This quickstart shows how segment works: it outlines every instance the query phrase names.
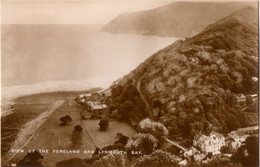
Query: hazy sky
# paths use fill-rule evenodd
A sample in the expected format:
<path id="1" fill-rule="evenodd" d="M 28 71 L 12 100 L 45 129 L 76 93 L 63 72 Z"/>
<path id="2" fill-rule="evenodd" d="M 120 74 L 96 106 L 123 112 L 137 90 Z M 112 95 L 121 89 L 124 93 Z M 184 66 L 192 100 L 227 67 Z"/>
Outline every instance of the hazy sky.
<path id="1" fill-rule="evenodd" d="M 125 12 L 132 12 L 140 10 L 145 10 L 155 8 L 166 4 L 170 2 L 164 1 L 158 1 L 160 2 L 152 1 L 148 2 L 142 1 L 110 1 L 112 0 L 102 1 L 95 1 L 2 1 L 2 24 L 105 24 L 118 15 Z"/>
<path id="2" fill-rule="evenodd" d="M 25 1 L 27 0 L 1 0 L 2 11 L 1 15 L 2 19 L 2 24 L 105 24 L 118 15 L 122 13 L 129 12 L 133 12 L 141 10 L 147 10 L 161 6 L 175 1 L 173 0 L 87 0 L 83 1 L 69 0 L 64 1 L 60 0 L 51 1 L 45 0 Z M 219 1 L 209 0 L 207 1 L 221 2 Z M 206 0 L 199 0 L 204 1 Z M 235 0 L 228 0 L 233 1 Z"/>

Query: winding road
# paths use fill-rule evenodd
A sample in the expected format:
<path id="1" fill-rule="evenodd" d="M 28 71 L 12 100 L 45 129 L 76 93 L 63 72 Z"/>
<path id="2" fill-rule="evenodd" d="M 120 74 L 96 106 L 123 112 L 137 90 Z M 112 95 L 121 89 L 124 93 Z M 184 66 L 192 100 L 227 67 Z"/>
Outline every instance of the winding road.
<path id="1" fill-rule="evenodd" d="M 153 116 L 152 110 L 149 103 L 148 102 L 143 94 L 141 90 L 141 84 L 139 80 L 137 84 L 137 89 L 141 97 L 145 103 L 145 105 L 149 115 L 149 118 L 153 120 L 154 117 Z"/>

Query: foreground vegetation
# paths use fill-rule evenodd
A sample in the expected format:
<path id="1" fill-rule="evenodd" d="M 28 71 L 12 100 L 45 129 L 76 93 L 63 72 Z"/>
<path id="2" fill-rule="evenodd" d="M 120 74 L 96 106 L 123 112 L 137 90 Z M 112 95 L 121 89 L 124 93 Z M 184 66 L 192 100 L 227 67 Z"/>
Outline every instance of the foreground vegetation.
<path id="1" fill-rule="evenodd" d="M 204 167 L 217 166 L 226 167 L 230 166 L 234 167 L 251 166 L 258 166 L 259 161 L 258 158 L 259 155 L 258 150 L 258 136 L 252 135 L 247 138 L 244 146 L 240 147 L 237 152 L 230 157 L 219 155 L 212 155 L 212 153 L 209 153 L 205 156 L 208 158 L 207 163 L 197 162 L 192 158 L 188 158 L 181 154 L 174 151 L 165 150 L 163 146 L 167 143 L 168 131 L 166 127 L 162 124 L 158 122 L 152 121 L 149 119 L 144 119 L 139 123 L 138 128 L 138 133 L 134 136 L 129 138 L 125 136 L 119 135 L 122 137 L 116 138 L 114 144 L 101 148 L 96 148 L 96 152 L 92 154 L 92 157 L 86 159 L 76 158 L 67 159 L 56 163 L 56 167 L 69 167 L 73 166 L 82 167 L 129 167 L 127 166 L 136 167 L 169 167 L 173 166 L 175 167 L 182 166 L 178 163 L 184 159 L 188 160 L 186 166 L 191 167 L 197 167 L 201 166 Z M 117 151 L 125 151 L 126 153 L 120 154 L 112 153 L 108 153 Z M 135 150 L 141 151 L 141 154 L 136 154 L 132 152 Z M 126 140 L 121 140 L 124 138 Z"/>

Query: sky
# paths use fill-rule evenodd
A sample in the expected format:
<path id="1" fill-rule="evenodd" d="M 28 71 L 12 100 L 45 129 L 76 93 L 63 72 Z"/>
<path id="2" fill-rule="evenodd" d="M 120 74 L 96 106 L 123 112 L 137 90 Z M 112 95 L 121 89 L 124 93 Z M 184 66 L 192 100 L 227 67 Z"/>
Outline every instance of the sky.
<path id="1" fill-rule="evenodd" d="M 133 12 L 141 10 L 148 10 L 174 2 L 174 0 L 83 0 L 56 0 L 52 1 L 46 0 L 36 0 L 32 1 L 24 0 L 2 0 L 1 3 L 2 10 L 1 14 L 2 24 L 105 24 L 117 16 L 122 13 L 129 12 Z M 212 1 L 216 2 L 216 0 L 199 0 L 202 1 Z M 236 1 L 234 0 L 228 0 L 228 1 Z M 222 0 L 223 1 L 227 1 L 227 0 Z M 195 1 L 197 0 L 190 0 Z"/>
<path id="2" fill-rule="evenodd" d="M 5 0 L 7 1 L 2 1 L 2 24 L 105 24 L 118 15 L 122 13 L 129 12 L 134 12 L 140 10 L 145 10 L 155 8 L 170 3 L 167 1 L 154 2 L 136 1 L 99 1 L 36 1 L 9 1 Z"/>

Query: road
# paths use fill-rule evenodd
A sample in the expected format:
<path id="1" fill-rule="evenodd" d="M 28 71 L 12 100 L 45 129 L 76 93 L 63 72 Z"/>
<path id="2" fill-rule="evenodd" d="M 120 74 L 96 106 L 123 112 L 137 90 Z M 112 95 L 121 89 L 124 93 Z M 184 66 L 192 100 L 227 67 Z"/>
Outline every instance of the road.
<path id="1" fill-rule="evenodd" d="M 137 88 L 138 91 L 141 97 L 145 103 L 146 108 L 148 112 L 149 118 L 153 120 L 154 117 L 153 116 L 152 110 L 149 103 L 148 102 L 143 94 L 141 90 L 141 86 L 140 81 L 138 81 Z"/>

